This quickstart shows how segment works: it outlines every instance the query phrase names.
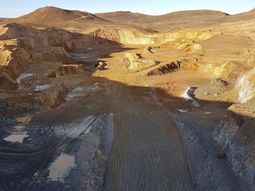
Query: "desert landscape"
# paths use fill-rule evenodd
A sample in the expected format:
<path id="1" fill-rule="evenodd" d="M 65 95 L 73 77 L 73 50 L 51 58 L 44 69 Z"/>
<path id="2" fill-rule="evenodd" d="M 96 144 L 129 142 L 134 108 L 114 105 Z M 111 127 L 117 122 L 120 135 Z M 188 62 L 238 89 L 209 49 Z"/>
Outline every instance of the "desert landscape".
<path id="1" fill-rule="evenodd" d="M 183 11 L 156 16 L 123 11 L 93 14 L 87 12 L 50 7 L 44 7 L 18 18 L 0 18 L 0 191 L 151 191 L 255 191 L 255 24 L 255 10 L 233 15 L 219 11 L 205 10 Z"/>

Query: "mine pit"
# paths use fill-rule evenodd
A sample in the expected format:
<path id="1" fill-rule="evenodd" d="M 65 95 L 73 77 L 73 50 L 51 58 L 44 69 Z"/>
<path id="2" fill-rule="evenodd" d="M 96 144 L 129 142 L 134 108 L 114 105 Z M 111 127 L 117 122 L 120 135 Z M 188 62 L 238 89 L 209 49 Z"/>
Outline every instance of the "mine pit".
<path id="1" fill-rule="evenodd" d="M 51 7 L 44 7 L 24 16 L 10 19 L 0 19 L 0 191 L 40 191 L 44 190 L 133 191 L 251 191 L 255 190 L 254 176 L 255 172 L 255 137 L 255 85 L 254 10 L 232 16 L 219 11 L 205 10 L 185 11 L 155 16 L 129 12 L 92 13 Z"/>

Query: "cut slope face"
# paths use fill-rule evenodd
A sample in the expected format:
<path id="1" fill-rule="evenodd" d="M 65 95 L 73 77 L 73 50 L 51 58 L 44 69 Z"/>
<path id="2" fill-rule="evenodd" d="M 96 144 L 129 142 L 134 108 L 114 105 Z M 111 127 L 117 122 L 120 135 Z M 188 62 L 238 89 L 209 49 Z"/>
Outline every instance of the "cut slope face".
<path id="1" fill-rule="evenodd" d="M 73 51 L 82 50 L 86 49 L 85 46 L 89 46 L 91 47 L 104 44 L 104 45 L 117 44 L 103 39 L 93 37 L 86 35 L 74 33 L 69 32 L 61 29 L 53 28 L 42 29 L 38 29 L 23 25 L 14 23 L 8 23 L 10 24 L 0 26 L 0 73 L 1 81 L 0 86 L 5 85 L 7 81 L 8 83 L 17 84 L 15 80 L 18 76 L 33 64 L 36 63 L 43 66 L 43 62 L 58 62 L 61 64 L 67 63 L 71 64 L 76 63 L 83 63 L 83 61 L 74 58 L 70 53 Z"/>
<path id="2" fill-rule="evenodd" d="M 183 42 L 201 41 L 206 40 L 211 38 L 215 35 L 219 33 L 217 32 L 213 32 L 201 30 L 185 30 L 177 32 L 159 33 L 150 33 L 147 31 L 141 30 L 136 28 L 128 27 L 124 28 L 118 27 L 114 27 L 114 28 L 107 26 L 109 27 L 103 27 L 92 30 L 92 31 L 88 33 L 93 36 L 102 38 L 128 45 L 148 45 L 170 43 L 176 43 L 180 42 L 185 43 Z"/>

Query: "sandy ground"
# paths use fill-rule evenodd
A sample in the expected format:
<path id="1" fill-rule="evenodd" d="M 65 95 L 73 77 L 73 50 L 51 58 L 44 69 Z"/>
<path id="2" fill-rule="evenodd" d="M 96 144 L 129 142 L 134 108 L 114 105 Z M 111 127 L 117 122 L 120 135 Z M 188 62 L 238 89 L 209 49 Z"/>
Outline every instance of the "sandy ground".
<path id="1" fill-rule="evenodd" d="M 201 101 L 193 97 L 194 92 L 189 93 L 189 87 L 195 87 L 202 92 L 205 85 L 211 80 L 212 76 L 195 72 L 178 71 L 160 76 L 147 76 L 147 69 L 140 72 L 128 72 L 126 62 L 122 61 L 126 52 L 118 52 L 105 59 L 110 70 L 96 71 L 90 76 L 85 73 L 63 77 L 63 80 L 67 80 L 71 89 L 66 96 L 67 101 L 57 108 L 33 114 L 29 122 L 23 120 L 18 124 L 24 126 L 21 132 L 27 136 L 20 137 L 7 137 L 11 135 L 10 129 L 1 144 L 1 156 L 0 181 L 2 190 L 31 190 L 35 191 L 46 190 L 93 190 L 122 191 L 149 190 L 155 191 L 172 190 L 181 191 L 202 190 L 243 190 L 229 167 L 226 160 L 217 158 L 217 151 L 212 142 L 211 133 L 229 104 Z M 22 83 L 19 91 L 25 96 L 30 93 L 32 97 L 47 90 L 31 92 L 31 84 L 35 83 L 41 74 L 36 74 Z M 144 57 L 158 60 L 162 63 L 176 60 L 176 55 L 168 54 L 167 47 L 156 54 L 144 53 Z M 145 47 L 133 47 L 133 52 L 142 52 Z M 47 84 L 54 85 L 54 80 L 46 80 Z M 162 84 L 170 84 L 165 89 Z M 18 95 L 14 92 L 10 97 Z M 199 103 L 194 106 L 193 101 Z M 37 105 L 35 100 L 33 106 Z M 14 127 L 13 131 L 17 132 Z"/>

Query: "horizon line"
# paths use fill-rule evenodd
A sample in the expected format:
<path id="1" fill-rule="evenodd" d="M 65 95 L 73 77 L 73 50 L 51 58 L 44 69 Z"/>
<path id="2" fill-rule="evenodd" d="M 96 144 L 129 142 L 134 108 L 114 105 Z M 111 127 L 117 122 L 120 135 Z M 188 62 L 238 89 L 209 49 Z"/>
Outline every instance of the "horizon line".
<path id="1" fill-rule="evenodd" d="M 4 19 L 13 18 L 17 18 L 34 12 L 37 10 L 49 7 L 56 8 L 73 11 L 78 11 L 85 12 L 93 14 L 102 14 L 106 13 L 123 12 L 128 12 L 136 14 L 141 14 L 149 16 L 160 16 L 169 14 L 173 13 L 189 11 L 211 11 L 220 12 L 231 15 L 235 15 L 252 11 L 255 8 L 250 9 L 246 11 L 237 12 L 233 12 L 231 13 L 224 10 L 206 9 L 189 9 L 177 10 L 173 10 L 168 12 L 158 13 L 151 13 L 138 11 L 126 10 L 118 10 L 100 11 L 101 12 L 94 11 L 90 11 L 82 10 L 74 8 L 69 8 L 54 6 L 48 5 L 50 6 L 45 6 L 41 7 L 28 11 L 24 12 L 12 17 L 0 16 L 0 18 Z"/>

